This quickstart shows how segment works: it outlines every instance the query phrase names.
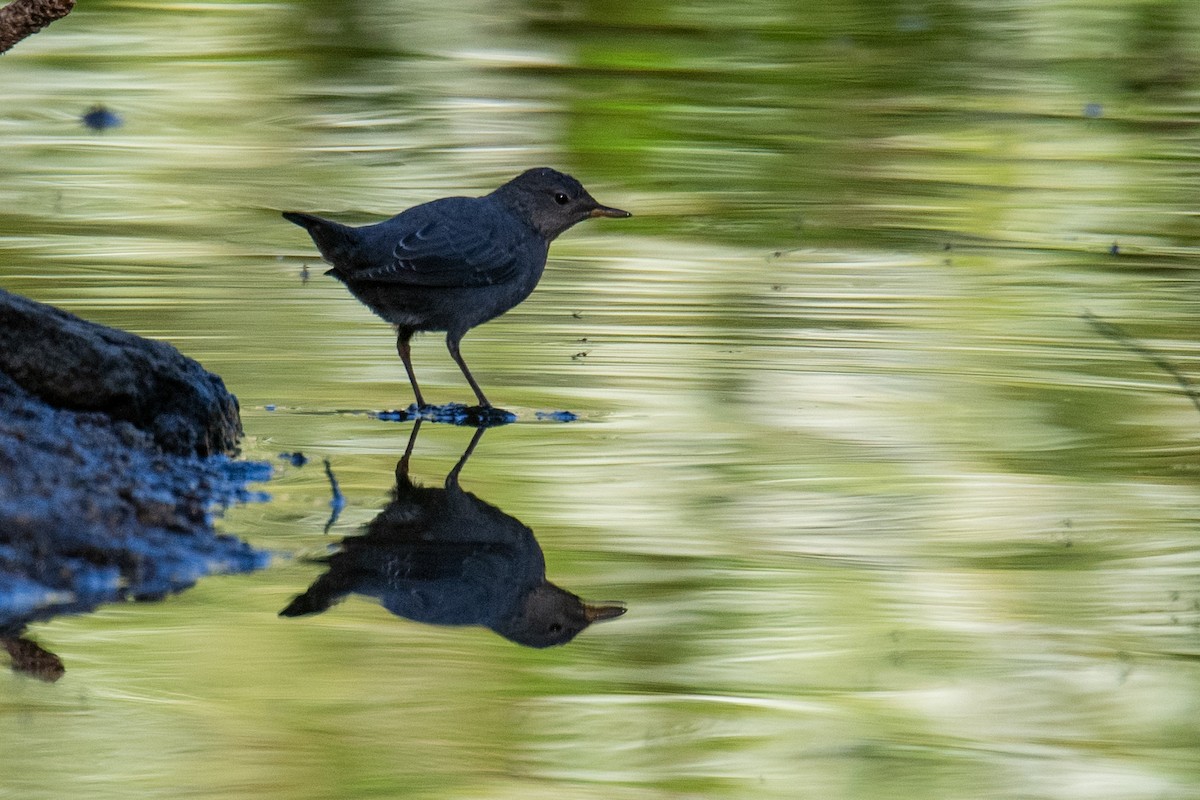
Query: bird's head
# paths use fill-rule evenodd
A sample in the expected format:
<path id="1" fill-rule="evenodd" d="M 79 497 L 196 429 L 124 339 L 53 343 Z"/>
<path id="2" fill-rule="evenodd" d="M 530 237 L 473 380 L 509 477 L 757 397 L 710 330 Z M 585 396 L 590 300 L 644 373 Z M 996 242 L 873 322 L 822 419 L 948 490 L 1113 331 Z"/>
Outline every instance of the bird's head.
<path id="1" fill-rule="evenodd" d="M 630 212 L 599 204 L 575 178 L 550 168 L 543 167 L 528 170 L 497 189 L 493 195 L 518 211 L 548 242 L 576 224 L 591 217 L 627 218 L 631 216 Z"/>
<path id="2" fill-rule="evenodd" d="M 624 614 L 627 608 L 621 603 L 592 604 L 546 580 L 525 594 L 513 615 L 497 623 L 493 628 L 496 632 L 512 641 L 529 647 L 543 648 L 567 643 L 592 623 L 614 619 Z"/>

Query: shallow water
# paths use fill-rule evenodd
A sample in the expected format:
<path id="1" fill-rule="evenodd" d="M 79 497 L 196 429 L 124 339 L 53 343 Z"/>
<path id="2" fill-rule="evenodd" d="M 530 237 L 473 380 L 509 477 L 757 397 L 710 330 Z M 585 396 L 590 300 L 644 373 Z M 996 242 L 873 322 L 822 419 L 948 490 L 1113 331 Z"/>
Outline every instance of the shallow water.
<path id="1" fill-rule="evenodd" d="M 1187 3 L 833 3 L 814 8 L 778 3 L 563 7 L 555 4 L 176 4 L 89 2 L 0 61 L 0 286 L 105 323 L 169 341 L 222 377 L 242 401 L 246 457 L 276 463 L 270 503 L 232 509 L 221 527 L 277 555 L 265 571 L 210 578 L 164 603 L 120 605 L 35 626 L 33 637 L 64 660 L 67 674 L 52 686 L 14 675 L 0 691 L 1 797 L 453 797 L 1190 798 L 1200 793 L 1200 472 L 1200 415 L 1186 389 L 1200 374 L 1196 296 L 1200 23 Z M 559 166 L 634 219 L 588 221 L 556 241 L 544 282 L 523 306 L 466 336 L 462 350 L 488 395 L 520 420 L 487 432 L 461 474 L 462 487 L 534 531 L 552 581 L 592 601 L 625 601 L 629 612 L 554 650 L 524 649 L 483 628 L 423 626 L 357 596 L 313 618 L 276 616 L 324 570 L 311 559 L 373 519 L 387 503 L 412 425 L 369 415 L 411 402 L 391 331 L 322 272 L 309 240 L 277 212 L 296 208 L 363 223 L 447 193 L 480 193 L 535 164 Z M 412 476 L 437 488 L 472 438 L 470 429 L 429 425 L 414 446 Z M 416 369 L 432 402 L 469 401 L 471 393 L 436 335 L 415 342 Z M 122 126 L 92 133 L 78 119 L 95 102 L 121 114 Z M 332 495 L 325 458 L 347 503 L 326 533 Z M 579 415 L 570 424 L 537 419 L 559 409 Z M 298 468 L 277 457 L 299 451 L 311 460 Z"/>

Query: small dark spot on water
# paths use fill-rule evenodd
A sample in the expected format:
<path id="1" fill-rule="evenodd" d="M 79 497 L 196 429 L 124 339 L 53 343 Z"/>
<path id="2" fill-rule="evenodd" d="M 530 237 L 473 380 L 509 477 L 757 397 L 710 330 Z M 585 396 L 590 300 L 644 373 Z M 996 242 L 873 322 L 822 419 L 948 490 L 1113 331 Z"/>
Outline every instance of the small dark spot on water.
<path id="1" fill-rule="evenodd" d="M 767 260 L 777 259 L 790 254 L 798 252 L 802 248 L 779 249 L 775 250 L 768 254 Z"/>
<path id="2" fill-rule="evenodd" d="M 97 104 L 82 115 L 81 122 L 85 127 L 98 132 L 122 126 L 123 120 L 120 115 L 103 105 Z"/>
<path id="3" fill-rule="evenodd" d="M 1072 548 L 1073 542 L 1068 532 L 1073 529 L 1073 522 L 1068 518 L 1061 520 L 1060 526 L 1062 530 L 1053 532 L 1053 540 L 1064 548 Z"/>
<path id="4" fill-rule="evenodd" d="M 274 404 L 268 404 L 264 406 L 265 410 L 269 412 L 273 412 L 276 410 L 277 406 Z"/>
<path id="5" fill-rule="evenodd" d="M 1109 249 L 1110 255 L 1115 256 L 1120 255 L 1120 250 L 1119 243 L 1113 242 Z"/>
<path id="6" fill-rule="evenodd" d="M 1085 105 L 1083 110 L 1083 114 L 1086 118 L 1093 119 L 1097 119 L 1102 117 L 1104 113 L 1103 107 L 1101 104 L 1092 102 Z"/>
<path id="7" fill-rule="evenodd" d="M 310 279 L 310 273 L 307 263 L 302 267 L 300 275 L 302 283 L 306 284 Z"/>
<path id="8" fill-rule="evenodd" d="M 590 351 L 581 351 L 576 353 L 571 356 L 572 360 L 579 360 L 586 357 Z"/>
<path id="9" fill-rule="evenodd" d="M 571 314 L 573 318 L 578 319 L 582 319 L 582 313 L 578 311 L 575 311 Z"/>
<path id="10" fill-rule="evenodd" d="M 544 412 L 540 411 L 535 413 L 536 418 L 540 420 L 560 422 L 572 422 L 579 418 L 573 412 L 565 411 Z"/>
<path id="11" fill-rule="evenodd" d="M 781 291 L 784 287 L 780 284 L 774 284 L 770 287 L 774 291 Z"/>
<path id="12" fill-rule="evenodd" d="M 279 458 L 287 462 L 296 467 L 301 467 L 308 463 L 309 459 L 301 452 L 298 451 L 294 452 L 285 452 L 279 454 Z"/>

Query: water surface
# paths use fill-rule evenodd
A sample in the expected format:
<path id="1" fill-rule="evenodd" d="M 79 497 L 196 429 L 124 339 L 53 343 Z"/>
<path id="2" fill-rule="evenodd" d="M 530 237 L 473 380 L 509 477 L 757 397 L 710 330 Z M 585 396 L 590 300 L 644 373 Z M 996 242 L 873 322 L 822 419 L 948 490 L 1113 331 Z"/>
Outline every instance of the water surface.
<path id="1" fill-rule="evenodd" d="M 1179 380 L 1200 379 L 1196 297 L 1200 24 L 1188 3 L 1052 3 L 745 4 L 596 4 L 89 3 L 8 54 L 0 65 L 0 286 L 105 323 L 169 341 L 222 377 L 242 402 L 246 457 L 276 462 L 271 503 L 232 510 L 221 527 L 277 555 L 264 572 L 211 578 L 165 603 L 121 605 L 36 626 L 31 635 L 63 659 L 67 674 L 53 686 L 14 676 L 0 693 L 1 797 L 451 797 L 1190 798 L 1200 792 L 1200 553 L 1200 415 Z M 488 432 L 462 473 L 462 487 L 534 531 L 551 579 L 590 600 L 624 600 L 630 610 L 558 649 L 524 649 L 483 628 L 420 625 L 357 597 L 309 619 L 276 616 L 323 571 L 311 560 L 384 509 L 412 426 L 368 415 L 411 402 L 391 331 L 325 276 L 308 239 L 277 212 L 296 208 L 363 223 L 448 193 L 483 193 L 527 167 L 544 163 L 575 174 L 600 201 L 633 211 L 634 219 L 588 221 L 556 241 L 544 283 L 523 306 L 466 336 L 462 350 L 489 396 L 521 420 Z M 471 439 L 471 430 L 427 425 L 411 458 L 414 478 L 438 487 Z M 436 335 L 415 342 L 416 369 L 432 402 L 469 401 L 470 391 Z M 78 120 L 96 102 L 121 113 L 123 126 L 96 134 Z M 347 503 L 327 533 L 331 494 L 326 458 Z M 538 410 L 577 413 L 568 424 L 537 421 Z M 310 457 L 300 468 L 278 460 L 285 451 Z"/>

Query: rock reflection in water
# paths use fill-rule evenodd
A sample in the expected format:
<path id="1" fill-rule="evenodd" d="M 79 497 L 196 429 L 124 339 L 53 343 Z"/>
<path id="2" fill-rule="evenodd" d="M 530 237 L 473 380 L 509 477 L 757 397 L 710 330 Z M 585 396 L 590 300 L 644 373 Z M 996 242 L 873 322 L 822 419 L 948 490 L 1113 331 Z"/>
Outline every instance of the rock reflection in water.
<path id="1" fill-rule="evenodd" d="M 344 539 L 336 553 L 322 560 L 329 569 L 279 614 L 291 617 L 320 613 L 352 592 L 378 598 L 391 613 L 419 622 L 447 626 L 481 625 L 518 644 L 541 648 L 567 643 L 593 622 L 612 619 L 626 612 L 623 604 L 590 604 L 546 579 L 544 556 L 531 530 L 521 522 L 459 487 L 458 476 L 486 430 L 479 428 L 457 464 L 445 478 L 444 488 L 422 488 L 409 479 L 408 466 L 421 423 L 416 421 L 404 456 L 397 462 L 394 500 L 366 526 L 363 534 Z"/>

